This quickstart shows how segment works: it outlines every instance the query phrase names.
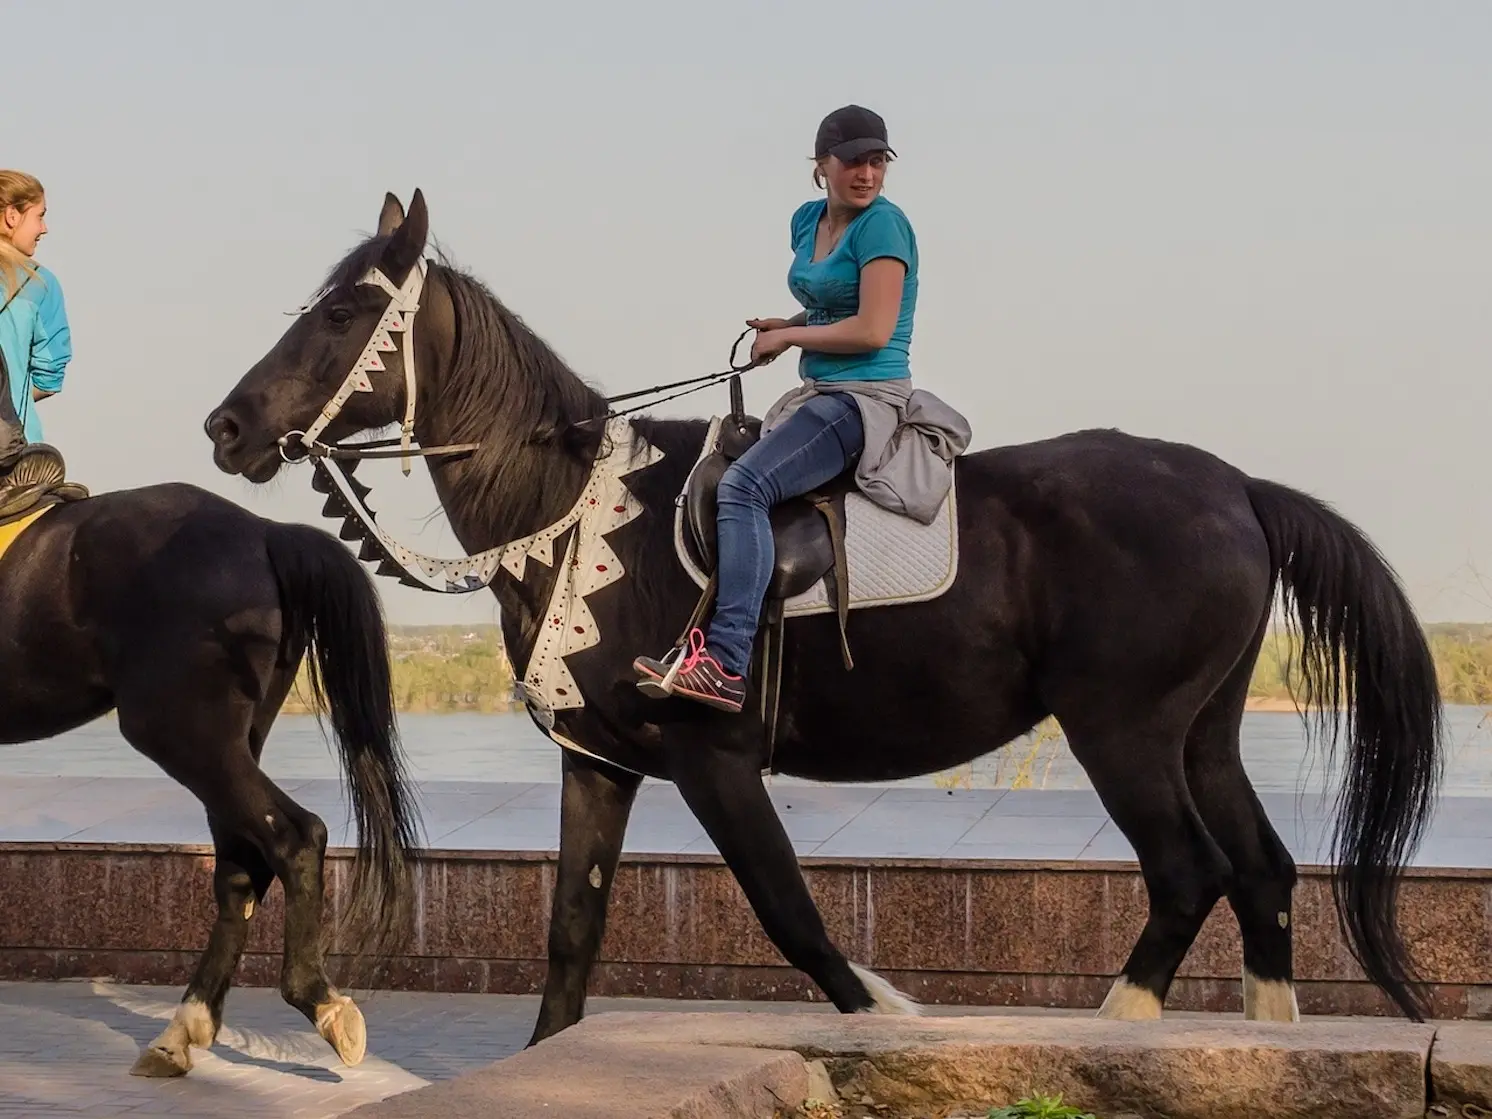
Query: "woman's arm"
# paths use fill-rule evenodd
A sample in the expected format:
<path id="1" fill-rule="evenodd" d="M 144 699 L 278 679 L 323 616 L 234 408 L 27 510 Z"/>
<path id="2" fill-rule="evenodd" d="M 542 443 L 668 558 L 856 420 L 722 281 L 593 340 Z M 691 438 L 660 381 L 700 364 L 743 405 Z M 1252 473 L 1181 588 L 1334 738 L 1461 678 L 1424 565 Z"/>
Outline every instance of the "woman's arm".
<path id="1" fill-rule="evenodd" d="M 33 389 L 33 399 L 38 401 L 61 391 L 66 369 L 73 356 L 70 331 L 62 291 L 54 276 L 47 275 L 46 286 L 38 305 L 35 330 L 30 353 L 30 372 Z"/>
<path id="2" fill-rule="evenodd" d="M 868 262 L 860 271 L 859 300 L 856 314 L 831 324 L 820 326 L 793 325 L 766 336 L 779 354 L 793 344 L 809 351 L 840 354 L 855 354 L 879 350 L 888 343 L 895 329 L 900 309 L 906 266 L 900 259 L 881 257 Z"/>

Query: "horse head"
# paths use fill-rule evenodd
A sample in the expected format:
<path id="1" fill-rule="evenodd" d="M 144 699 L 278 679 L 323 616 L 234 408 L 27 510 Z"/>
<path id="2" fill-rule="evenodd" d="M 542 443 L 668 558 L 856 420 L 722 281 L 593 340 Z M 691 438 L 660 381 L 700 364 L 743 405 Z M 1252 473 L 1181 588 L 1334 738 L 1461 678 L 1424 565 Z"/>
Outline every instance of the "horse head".
<path id="1" fill-rule="evenodd" d="M 407 214 L 394 194 L 386 194 L 375 234 L 356 248 L 334 269 L 319 292 L 293 313 L 297 317 L 275 345 L 248 371 L 204 423 L 205 431 L 214 444 L 214 462 L 227 473 L 239 473 L 257 484 L 273 479 L 283 464 L 303 456 L 320 438 L 330 442 L 402 422 L 406 446 L 413 427 L 416 396 L 413 324 L 427 272 L 423 256 L 429 229 L 428 211 L 421 191 L 415 191 Z"/>

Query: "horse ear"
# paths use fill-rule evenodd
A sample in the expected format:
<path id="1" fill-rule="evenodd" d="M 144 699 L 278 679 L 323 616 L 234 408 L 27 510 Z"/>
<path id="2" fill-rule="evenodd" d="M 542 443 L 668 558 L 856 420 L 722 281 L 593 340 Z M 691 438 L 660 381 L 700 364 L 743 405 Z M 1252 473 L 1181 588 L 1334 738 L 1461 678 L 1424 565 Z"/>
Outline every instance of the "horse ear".
<path id="1" fill-rule="evenodd" d="M 377 231 L 377 236 L 388 236 L 398 229 L 405 219 L 405 213 L 401 204 L 395 195 L 387 192 L 378 220 Z"/>
<path id="2" fill-rule="evenodd" d="M 404 277 L 423 254 L 428 234 L 428 213 L 422 192 L 417 188 L 412 197 L 408 212 L 393 234 L 384 255 L 385 271 L 392 277 Z"/>

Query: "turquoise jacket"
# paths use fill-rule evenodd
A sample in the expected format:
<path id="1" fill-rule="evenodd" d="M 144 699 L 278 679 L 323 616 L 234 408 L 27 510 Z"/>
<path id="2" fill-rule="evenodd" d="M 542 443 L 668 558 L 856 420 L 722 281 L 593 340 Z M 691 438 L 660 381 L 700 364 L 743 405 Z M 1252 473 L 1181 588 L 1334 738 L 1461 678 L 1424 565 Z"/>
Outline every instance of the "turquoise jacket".
<path id="1" fill-rule="evenodd" d="M 72 359 L 71 336 L 61 287 L 55 276 L 47 268 L 36 266 L 38 276 L 30 278 L 0 314 L 0 348 L 9 377 L 9 388 L 16 413 L 22 419 L 27 440 L 34 443 L 42 439 L 42 430 L 33 399 L 33 388 L 53 394 L 61 390 L 67 365 Z M 0 302 L 7 298 L 0 293 Z"/>

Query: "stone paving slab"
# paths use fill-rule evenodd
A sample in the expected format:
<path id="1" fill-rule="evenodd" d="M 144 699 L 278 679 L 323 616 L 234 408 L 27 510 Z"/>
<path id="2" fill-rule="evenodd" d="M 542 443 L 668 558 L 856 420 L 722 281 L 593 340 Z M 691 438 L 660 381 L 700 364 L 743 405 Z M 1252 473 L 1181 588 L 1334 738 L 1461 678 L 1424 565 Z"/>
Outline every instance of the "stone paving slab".
<path id="1" fill-rule="evenodd" d="M 636 1044 L 613 1036 L 597 1042 L 584 1033 L 558 1037 L 501 1062 L 443 1083 L 356 1108 L 351 1114 L 361 1119 L 554 1119 L 759 1119 L 777 1114 L 782 1106 L 797 1106 L 805 1100 L 809 1081 L 805 1060 L 794 1052 L 732 1046 L 704 1046 L 686 1042 Z"/>
<path id="2" fill-rule="evenodd" d="M 769 792 L 800 857 L 1133 861 L 1133 851 L 1091 790 L 884 788 L 777 784 Z M 0 842 L 206 843 L 208 836 L 203 809 L 187 791 L 165 777 L 4 777 L 0 777 Z M 550 852 L 558 848 L 558 783 L 434 781 L 416 785 L 425 845 L 435 849 Z M 1415 862 L 1418 866 L 1492 869 L 1492 797 L 1443 797 Z M 640 792 L 623 848 L 633 854 L 715 854 L 715 848 L 672 785 L 652 782 Z M 1318 795 L 1261 794 L 1261 802 L 1299 864 L 1322 863 L 1329 850 L 1330 805 Z M 311 779 L 283 783 L 288 793 L 327 822 L 332 847 L 351 842 L 346 796 L 337 780 Z"/>
<path id="3" fill-rule="evenodd" d="M 1446 1023 L 1438 1029 L 1432 1050 L 1430 1074 L 1436 1101 L 1455 1105 L 1458 1109 L 1465 1104 L 1492 1110 L 1492 1027 L 1479 1023 Z"/>
<path id="4" fill-rule="evenodd" d="M 578 1119 L 754 1119 L 801 1105 L 808 1091 L 807 1057 L 822 1059 L 834 1088 L 846 1101 L 890 1106 L 896 1114 L 943 1114 L 949 1108 L 980 1110 L 1012 1102 L 1033 1090 L 1059 1094 L 1075 1106 L 1111 1114 L 1119 1111 L 1184 1119 L 1323 1119 L 1420 1119 L 1426 1108 L 1426 1071 L 1435 1028 L 1402 1022 L 1334 1021 L 1303 1024 L 1177 1021 L 1134 1023 L 1021 1016 L 966 1016 L 925 1019 L 866 1016 L 621 1013 L 599 1015 L 523 1054 L 433 1088 L 408 1093 L 355 1110 L 358 1119 L 463 1119 L 484 1114 L 526 1119 L 557 1115 Z"/>

